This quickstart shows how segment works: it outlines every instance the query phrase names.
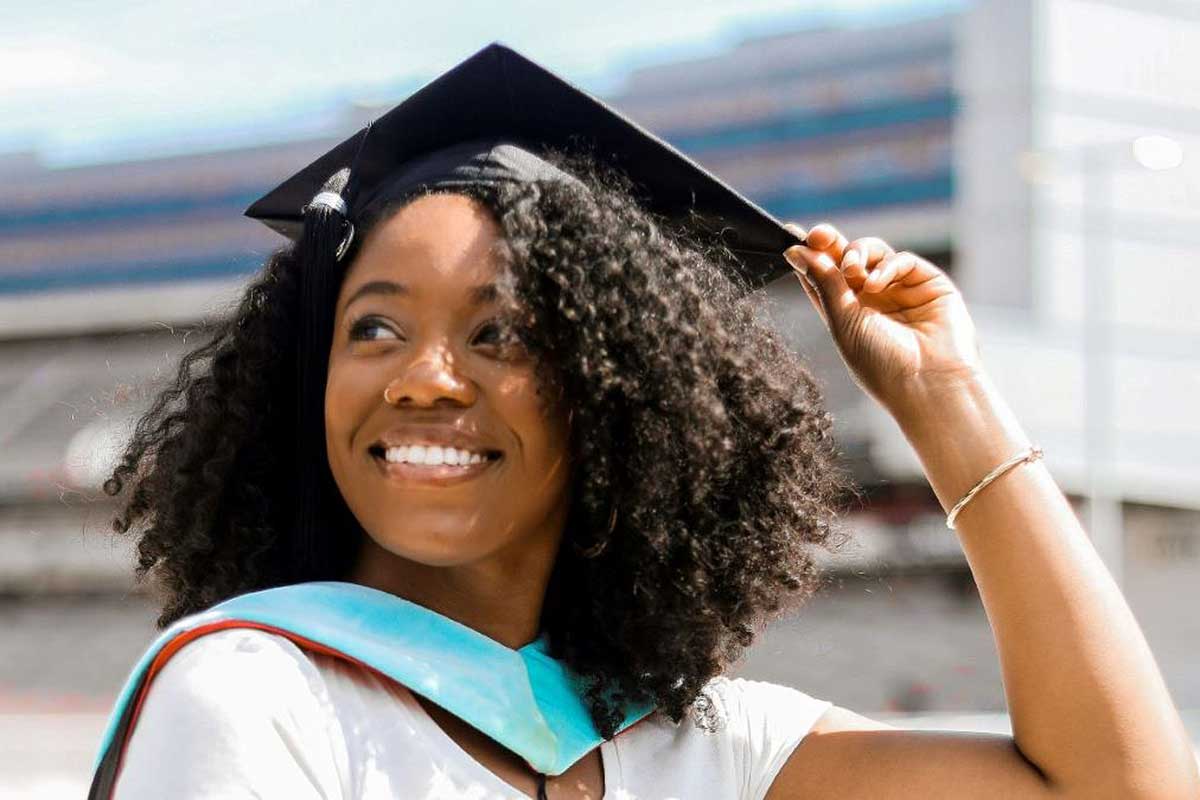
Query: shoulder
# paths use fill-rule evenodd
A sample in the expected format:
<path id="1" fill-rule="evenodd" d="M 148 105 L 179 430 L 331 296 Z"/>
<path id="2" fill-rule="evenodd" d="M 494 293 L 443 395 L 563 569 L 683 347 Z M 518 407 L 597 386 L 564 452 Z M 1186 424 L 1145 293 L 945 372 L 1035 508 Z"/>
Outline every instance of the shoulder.
<path id="1" fill-rule="evenodd" d="M 830 703 L 813 722 L 802 746 L 797 746 L 780 767 L 766 795 L 767 800 L 794 796 L 799 787 L 814 797 L 842 796 L 839 776 L 874 769 L 874 765 L 863 746 L 862 732 L 893 729 L 890 725 L 868 718 L 850 710 Z"/>
<path id="2" fill-rule="evenodd" d="M 770 682 L 737 677 L 716 679 L 709 685 L 723 700 L 732 736 L 741 743 L 742 770 L 745 782 L 744 797 L 764 798 L 775 778 L 792 753 L 833 705 L 830 701 L 819 699 L 792 687 Z"/>
<path id="3" fill-rule="evenodd" d="M 251 628 L 233 628 L 203 635 L 185 644 L 172 656 L 152 679 L 145 696 L 143 714 L 155 707 L 176 707 L 178 713 L 196 714 L 202 712 L 218 714 L 244 713 L 251 710 L 259 711 L 276 706 L 292 706 L 297 701 L 306 699 L 319 689 L 320 676 L 316 668 L 303 651 L 283 636 Z"/>
<path id="4" fill-rule="evenodd" d="M 635 795 L 712 796 L 763 799 L 791 752 L 802 741 L 816 720 L 833 704 L 793 688 L 764 681 L 718 676 L 706 683 L 689 714 L 677 726 L 661 715 L 654 715 L 644 724 L 635 724 L 620 746 L 622 787 L 636 788 Z"/>
<path id="5" fill-rule="evenodd" d="M 293 663 L 297 666 L 308 661 L 304 651 L 284 635 L 254 627 L 227 627 L 192 639 L 171 656 L 162 670 L 186 668 L 215 668 L 235 662 L 241 667 L 252 667 L 258 664 L 273 664 Z"/>
<path id="6" fill-rule="evenodd" d="M 122 760 L 118 797 L 154 797 L 165 774 L 198 792 L 221 792 L 228 786 L 251 787 L 266 786 L 276 792 L 285 791 L 293 780 L 301 787 L 306 773 L 318 777 L 318 783 L 332 788 L 322 796 L 334 796 L 340 770 L 337 760 L 339 734 L 320 672 L 300 648 L 282 636 L 254 629 L 235 628 L 202 635 L 182 646 L 153 677 L 145 693 Z"/>
<path id="7" fill-rule="evenodd" d="M 768 724 L 778 725 L 795 732 L 807 733 L 824 713 L 834 705 L 830 701 L 819 699 L 793 687 L 770 682 L 743 678 L 719 677 L 708 685 L 720 692 L 726 701 L 744 722 L 757 725 Z"/>
<path id="8" fill-rule="evenodd" d="M 811 733 L 816 736 L 840 732 L 878 730 L 896 730 L 895 726 L 869 718 L 851 710 L 832 704 L 813 726 Z"/>

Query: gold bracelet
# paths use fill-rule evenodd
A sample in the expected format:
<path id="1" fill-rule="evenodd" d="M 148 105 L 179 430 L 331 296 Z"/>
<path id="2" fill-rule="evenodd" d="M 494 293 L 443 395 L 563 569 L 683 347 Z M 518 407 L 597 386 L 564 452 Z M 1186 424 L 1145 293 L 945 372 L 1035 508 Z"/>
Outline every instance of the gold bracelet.
<path id="1" fill-rule="evenodd" d="M 1009 470 L 1021 463 L 1032 463 L 1043 457 L 1043 451 L 1038 445 L 1031 445 L 1028 451 L 1016 455 L 999 465 L 985 476 L 956 503 L 947 515 L 946 525 L 950 530 L 955 530 L 955 520 L 963 508 L 986 486 Z"/>

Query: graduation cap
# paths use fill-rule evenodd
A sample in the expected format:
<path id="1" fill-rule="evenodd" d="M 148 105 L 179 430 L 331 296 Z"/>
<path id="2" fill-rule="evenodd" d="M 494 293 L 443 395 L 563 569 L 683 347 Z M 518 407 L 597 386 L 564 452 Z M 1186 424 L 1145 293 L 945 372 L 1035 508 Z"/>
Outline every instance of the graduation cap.
<path id="1" fill-rule="evenodd" d="M 544 147 L 569 152 L 583 149 L 598 161 L 617 168 L 632 180 L 635 196 L 646 209 L 688 229 L 717 238 L 735 254 L 741 275 L 751 287 L 761 286 L 792 270 L 781 253 L 790 246 L 804 242 L 768 213 L 669 144 L 589 94 L 502 44 L 493 42 L 439 77 L 289 178 L 247 208 L 246 215 L 295 240 L 302 234 L 304 210 L 332 174 L 349 168 L 349 182 L 343 194 L 349 223 L 368 215 L 371 210 L 420 187 L 451 187 L 468 183 L 482 184 L 505 179 L 570 179 L 539 156 Z"/>

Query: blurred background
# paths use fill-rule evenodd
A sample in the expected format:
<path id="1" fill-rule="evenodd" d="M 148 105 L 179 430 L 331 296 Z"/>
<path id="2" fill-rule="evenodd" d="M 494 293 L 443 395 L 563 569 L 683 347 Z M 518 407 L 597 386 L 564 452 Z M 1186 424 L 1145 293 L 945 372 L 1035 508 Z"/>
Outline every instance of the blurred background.
<path id="1" fill-rule="evenodd" d="M 713 170 L 772 213 L 807 227 L 830 220 L 851 238 L 874 234 L 946 267 L 969 299 L 988 365 L 1074 503 L 1130 602 L 1195 737 L 1200 736 L 1200 319 L 1195 310 L 1200 207 L 1200 5 L 1176 0 L 980 0 L 976 2 L 609 0 L 603 4 L 358 2 L 50 2 L 16 9 L 0 3 L 0 495 L 0 797 L 82 797 L 107 711 L 134 660 L 155 634 L 153 603 L 132 584 L 132 543 L 111 533 L 112 506 L 98 488 L 133 420 L 281 239 L 240 214 L 251 200 L 434 76 L 497 38 L 595 93 Z M 907 726 L 1009 731 L 995 646 L 961 550 L 898 429 L 851 383 L 804 295 L 789 277 L 770 289 L 774 318 L 820 375 L 837 420 L 841 446 L 867 497 L 848 517 L 855 542 L 827 564 L 830 586 L 759 642 L 739 670 Z"/>

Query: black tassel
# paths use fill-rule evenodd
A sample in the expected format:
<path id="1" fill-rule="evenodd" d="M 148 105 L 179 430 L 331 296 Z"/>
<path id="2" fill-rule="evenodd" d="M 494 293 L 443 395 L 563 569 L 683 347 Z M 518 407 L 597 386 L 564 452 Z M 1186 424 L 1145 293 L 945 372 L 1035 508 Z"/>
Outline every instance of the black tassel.
<path id="1" fill-rule="evenodd" d="M 301 580 L 319 578 L 328 566 L 319 562 L 320 538 L 329 536 L 327 512 L 321 501 L 329 489 L 330 483 L 324 433 L 324 397 L 336 297 L 343 266 L 337 259 L 337 251 L 350 224 L 340 212 L 327 205 L 320 204 L 305 208 L 299 275 L 301 303 L 296 355 L 297 387 L 296 424 L 298 476 L 296 518 L 293 532 L 293 573 Z M 340 194 L 346 183 L 349 171 L 341 170 L 328 180 L 322 190 Z"/>

